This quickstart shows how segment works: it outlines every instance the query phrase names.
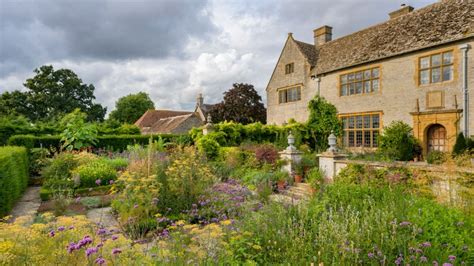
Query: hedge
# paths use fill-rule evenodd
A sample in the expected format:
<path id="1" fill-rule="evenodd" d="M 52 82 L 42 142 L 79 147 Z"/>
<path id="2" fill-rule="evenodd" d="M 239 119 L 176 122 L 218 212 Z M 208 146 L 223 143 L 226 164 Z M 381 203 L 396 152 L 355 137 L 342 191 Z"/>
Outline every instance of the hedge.
<path id="1" fill-rule="evenodd" d="M 28 181 L 28 158 L 27 149 L 20 147 L 4 146 L 6 147 L 0 147 L 0 217 L 7 215 L 11 210 L 14 204 L 20 197 L 27 187 Z"/>
<path id="2" fill-rule="evenodd" d="M 109 135 L 99 136 L 97 142 L 94 146 L 94 148 L 111 150 L 116 151 L 121 151 L 126 150 L 127 146 L 136 144 L 145 145 L 149 143 L 150 136 L 153 140 L 157 140 L 161 137 L 165 143 L 175 142 L 173 143 L 191 143 L 191 138 L 187 135 L 161 134 L 159 135 Z M 9 138 L 8 145 L 21 146 L 28 148 L 28 149 L 41 147 L 48 148 L 52 147 L 58 149 L 59 149 L 61 145 L 60 136 L 43 136 L 21 135 L 16 135 Z"/>

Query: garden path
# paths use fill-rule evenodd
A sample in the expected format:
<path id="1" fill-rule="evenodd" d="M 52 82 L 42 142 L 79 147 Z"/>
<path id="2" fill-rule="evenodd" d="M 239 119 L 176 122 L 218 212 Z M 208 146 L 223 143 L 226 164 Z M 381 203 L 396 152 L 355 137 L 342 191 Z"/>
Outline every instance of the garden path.
<path id="1" fill-rule="evenodd" d="M 40 194 L 39 195 L 40 187 L 38 186 L 33 186 L 27 188 L 21 199 L 16 203 L 12 210 L 11 215 L 12 216 L 11 221 L 13 222 L 17 217 L 24 216 L 30 216 L 33 218 L 36 214 L 39 207 L 41 203 Z"/>
<path id="2" fill-rule="evenodd" d="M 118 228 L 118 223 L 115 217 L 113 216 L 111 207 L 104 207 L 102 208 L 96 208 L 92 209 L 87 212 L 86 217 L 93 222 L 97 224 L 99 224 L 109 229 L 114 228 Z"/>

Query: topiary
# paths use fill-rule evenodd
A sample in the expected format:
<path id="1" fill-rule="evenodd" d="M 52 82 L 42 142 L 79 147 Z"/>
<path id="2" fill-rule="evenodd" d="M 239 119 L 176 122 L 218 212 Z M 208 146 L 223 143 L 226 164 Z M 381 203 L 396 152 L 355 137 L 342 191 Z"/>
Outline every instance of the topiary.
<path id="1" fill-rule="evenodd" d="M 461 133 L 463 132 L 459 133 L 456 139 L 456 141 L 452 151 L 453 155 L 457 155 L 461 154 L 467 149 L 466 140 L 463 133 Z"/>

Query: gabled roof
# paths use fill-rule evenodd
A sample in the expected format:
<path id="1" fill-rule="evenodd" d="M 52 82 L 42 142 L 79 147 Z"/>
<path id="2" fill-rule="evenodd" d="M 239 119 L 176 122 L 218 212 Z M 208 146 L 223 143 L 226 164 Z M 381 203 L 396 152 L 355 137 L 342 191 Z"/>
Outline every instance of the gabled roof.
<path id="1" fill-rule="evenodd" d="M 140 128 L 149 127 L 150 127 L 154 124 L 159 120 L 165 118 L 183 115 L 191 114 L 194 112 L 185 111 L 163 110 L 153 110 L 149 109 L 151 110 L 146 111 L 134 124 Z"/>
<path id="2" fill-rule="evenodd" d="M 148 130 L 144 130 L 143 133 L 178 133 L 180 132 L 175 132 L 175 128 L 176 129 L 189 119 L 193 119 L 194 117 L 197 121 L 198 119 L 195 113 L 191 113 L 189 114 L 188 114 L 163 118 L 162 118 L 155 122 Z"/>
<path id="3" fill-rule="evenodd" d="M 202 105 L 197 105 L 196 108 L 195 112 L 198 113 L 202 121 L 207 121 L 207 117 L 212 108 L 217 104 L 200 104 Z"/>
<path id="4" fill-rule="evenodd" d="M 423 8 L 354 33 L 331 41 L 317 47 L 311 44 L 295 41 L 311 65 L 316 67 L 316 73 L 321 74 L 352 66 L 435 46 L 459 40 L 474 37 L 474 0 L 444 0 Z"/>

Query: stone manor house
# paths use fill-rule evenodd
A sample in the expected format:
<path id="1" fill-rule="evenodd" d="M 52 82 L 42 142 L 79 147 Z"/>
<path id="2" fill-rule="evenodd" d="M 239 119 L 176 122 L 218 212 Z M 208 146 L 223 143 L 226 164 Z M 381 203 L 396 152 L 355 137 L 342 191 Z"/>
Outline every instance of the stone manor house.
<path id="1" fill-rule="evenodd" d="M 336 106 L 343 124 L 344 131 L 341 142 L 346 147 L 377 148 L 377 138 L 385 125 L 389 125 L 392 121 L 400 120 L 412 126 L 414 135 L 421 141 L 425 153 L 432 150 L 448 151 L 452 149 L 458 132 L 463 132 L 467 137 L 474 133 L 474 35 L 474 0 L 443 0 L 418 10 L 410 6 L 403 6 L 398 10 L 391 12 L 387 21 L 336 39 L 332 40 L 332 26 L 323 26 L 314 30 L 314 44 L 305 43 L 294 39 L 290 32 L 267 87 L 267 120 L 269 124 L 282 124 L 291 119 L 303 122 L 308 118 L 307 103 L 316 95 L 320 95 Z"/>

